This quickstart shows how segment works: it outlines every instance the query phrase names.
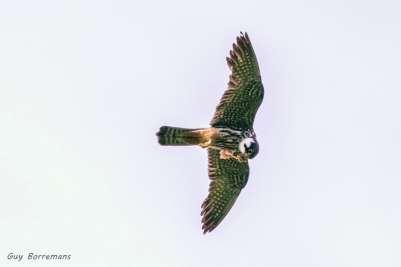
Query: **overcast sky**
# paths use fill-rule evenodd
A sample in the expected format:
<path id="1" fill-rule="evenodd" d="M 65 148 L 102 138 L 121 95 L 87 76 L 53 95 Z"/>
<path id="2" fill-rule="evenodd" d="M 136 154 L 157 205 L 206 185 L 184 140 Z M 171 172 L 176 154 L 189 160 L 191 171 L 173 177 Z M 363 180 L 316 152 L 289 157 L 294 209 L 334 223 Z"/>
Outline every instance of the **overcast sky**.
<path id="1" fill-rule="evenodd" d="M 290 267 L 401 266 L 401 22 L 399 1 L 289 1 L 142 1 L 2 1 L 0 8 L 0 265 L 59 266 L 224 267 L 261 266 Z M 251 173 L 248 183 L 229 214 L 216 230 L 204 236 L 201 231 L 200 205 L 207 194 L 208 186 L 206 151 L 196 147 L 159 147 L 154 133 L 164 124 L 185 127 L 207 126 L 228 81 L 229 72 L 224 59 L 240 30 L 248 32 L 257 55 L 266 92 L 264 101 L 256 117 L 254 127 L 260 143 L 260 154 L 250 162 Z M 9 261 L 6 256 L 10 253 L 71 254 L 71 261 Z"/>

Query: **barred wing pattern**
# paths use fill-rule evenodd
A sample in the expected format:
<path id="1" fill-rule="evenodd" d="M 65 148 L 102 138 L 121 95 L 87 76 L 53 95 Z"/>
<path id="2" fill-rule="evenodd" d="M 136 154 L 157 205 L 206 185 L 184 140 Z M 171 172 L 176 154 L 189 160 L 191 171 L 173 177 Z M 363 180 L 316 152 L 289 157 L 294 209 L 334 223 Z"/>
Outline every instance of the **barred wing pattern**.
<path id="1" fill-rule="evenodd" d="M 230 57 L 227 57 L 227 63 L 232 72 L 229 79 L 228 88 L 223 95 L 219 104 L 216 109 L 214 116 L 211 122 L 211 126 L 217 127 L 221 126 L 230 127 L 238 129 L 249 129 L 253 128 L 253 122 L 257 111 L 263 99 L 264 91 L 257 60 L 251 42 L 247 33 L 243 34 L 241 31 L 241 35 L 237 38 L 237 44 L 233 43 L 233 48 L 230 52 Z"/>
<path id="2" fill-rule="evenodd" d="M 220 159 L 220 151 L 216 149 L 208 148 L 208 166 L 209 178 L 211 179 L 208 196 L 202 205 L 202 209 L 201 216 L 203 216 L 202 221 L 202 229 L 204 233 L 211 232 L 224 218 L 230 210 L 241 191 L 241 189 L 247 184 L 249 173 L 249 169 L 248 162 L 241 162 L 234 159 Z"/>

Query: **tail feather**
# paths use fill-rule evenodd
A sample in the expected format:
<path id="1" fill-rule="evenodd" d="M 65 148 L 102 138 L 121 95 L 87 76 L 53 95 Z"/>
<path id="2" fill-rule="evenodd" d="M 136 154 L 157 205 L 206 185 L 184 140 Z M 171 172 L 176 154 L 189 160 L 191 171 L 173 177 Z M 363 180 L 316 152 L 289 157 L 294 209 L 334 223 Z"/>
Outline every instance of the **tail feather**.
<path id="1" fill-rule="evenodd" d="M 202 136 L 196 131 L 201 129 L 191 129 L 175 127 L 167 126 L 162 126 L 156 134 L 158 137 L 158 141 L 160 145 L 182 146 L 189 145 L 197 145 L 202 142 Z"/>

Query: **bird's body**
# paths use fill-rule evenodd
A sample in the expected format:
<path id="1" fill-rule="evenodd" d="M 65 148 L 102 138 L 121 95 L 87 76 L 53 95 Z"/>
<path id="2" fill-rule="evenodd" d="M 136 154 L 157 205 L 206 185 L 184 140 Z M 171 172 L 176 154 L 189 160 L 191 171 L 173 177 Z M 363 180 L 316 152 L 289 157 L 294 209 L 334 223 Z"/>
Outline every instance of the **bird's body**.
<path id="1" fill-rule="evenodd" d="M 240 160 L 247 160 L 247 158 L 240 158 L 245 153 L 244 148 L 246 141 L 249 147 L 249 143 L 256 142 L 256 136 L 253 130 L 249 129 L 244 131 L 225 127 L 214 127 L 194 129 L 181 128 L 168 126 L 162 126 L 159 131 L 159 143 L 163 145 L 171 145 L 180 146 L 191 145 L 198 145 L 203 148 L 207 148 L 221 150 L 221 156 L 226 158 L 230 157 L 239 159 Z"/>
<path id="2" fill-rule="evenodd" d="M 176 146 L 197 145 L 208 150 L 208 161 L 209 177 L 211 181 L 209 189 L 209 195 L 202 205 L 202 220 L 204 233 L 212 231 L 223 219 L 233 205 L 241 190 L 247 184 L 249 173 L 248 159 L 252 159 L 257 155 L 259 148 L 255 133 L 253 129 L 253 124 L 256 113 L 263 99 L 264 92 L 257 61 L 248 35 L 241 33 L 233 47 L 227 60 L 228 65 L 232 71 L 228 86 L 216 110 L 209 127 L 193 129 L 166 126 L 162 126 L 157 134 L 160 144 Z"/>

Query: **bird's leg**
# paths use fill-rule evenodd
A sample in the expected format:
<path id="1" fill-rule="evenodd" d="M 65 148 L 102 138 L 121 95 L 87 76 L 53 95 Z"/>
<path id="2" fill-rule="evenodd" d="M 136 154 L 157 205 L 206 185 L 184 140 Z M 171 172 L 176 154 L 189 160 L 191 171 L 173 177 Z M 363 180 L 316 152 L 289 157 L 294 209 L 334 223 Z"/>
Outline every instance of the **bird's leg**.
<path id="1" fill-rule="evenodd" d="M 200 137 L 201 138 L 201 142 L 198 145 L 203 148 L 207 148 L 211 145 L 213 141 L 217 136 L 219 131 L 214 128 L 208 128 L 206 129 L 202 129 L 195 131 Z"/>
<path id="2" fill-rule="evenodd" d="M 246 162 L 247 158 L 243 155 L 241 153 L 237 153 L 231 150 L 227 149 L 221 149 L 220 152 L 220 159 L 225 159 L 223 160 L 230 159 L 235 159 L 241 162 Z"/>
<path id="3" fill-rule="evenodd" d="M 221 149 L 220 152 L 220 159 L 229 159 L 233 157 L 234 157 L 232 151 L 231 151 L 228 149 Z"/>
<path id="4" fill-rule="evenodd" d="M 209 145 L 210 147 L 210 145 L 212 141 L 213 140 L 209 139 L 208 140 L 199 144 L 199 146 L 201 146 L 203 148 L 207 148 Z"/>
<path id="5" fill-rule="evenodd" d="M 243 154 L 237 153 L 233 153 L 233 158 L 234 158 L 239 161 L 241 162 L 245 162 L 247 161 L 247 157 Z"/>

